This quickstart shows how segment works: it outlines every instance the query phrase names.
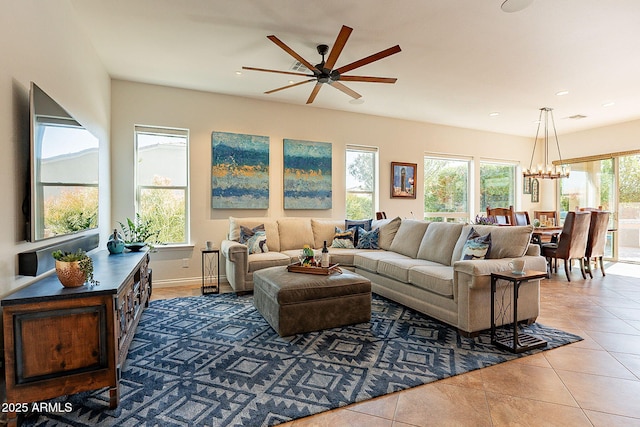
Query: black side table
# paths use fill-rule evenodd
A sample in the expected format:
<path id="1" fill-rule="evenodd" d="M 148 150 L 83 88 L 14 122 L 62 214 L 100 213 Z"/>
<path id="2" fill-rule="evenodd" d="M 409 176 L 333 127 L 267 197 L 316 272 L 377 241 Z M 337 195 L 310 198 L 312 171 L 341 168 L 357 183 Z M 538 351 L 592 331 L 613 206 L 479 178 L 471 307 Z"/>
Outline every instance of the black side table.
<path id="1" fill-rule="evenodd" d="M 209 294 L 220 294 L 220 288 L 219 269 L 220 265 L 220 249 L 208 249 L 201 249 L 202 263 L 202 286 L 201 291 L 202 295 Z"/>
<path id="2" fill-rule="evenodd" d="M 516 274 L 509 272 L 491 273 L 491 342 L 497 346 L 508 350 L 514 353 L 519 353 L 533 349 L 547 346 L 547 342 L 527 334 L 518 332 L 517 309 L 519 288 L 522 283 L 547 277 L 547 273 L 543 272 L 527 270 L 522 274 Z M 513 298 L 510 303 L 505 303 L 507 287 L 502 290 L 502 301 L 498 309 L 501 323 L 507 327 L 504 321 L 510 304 L 513 307 L 513 321 L 510 332 L 506 331 L 499 338 L 496 329 L 496 284 L 499 279 L 508 281 L 513 283 Z"/>

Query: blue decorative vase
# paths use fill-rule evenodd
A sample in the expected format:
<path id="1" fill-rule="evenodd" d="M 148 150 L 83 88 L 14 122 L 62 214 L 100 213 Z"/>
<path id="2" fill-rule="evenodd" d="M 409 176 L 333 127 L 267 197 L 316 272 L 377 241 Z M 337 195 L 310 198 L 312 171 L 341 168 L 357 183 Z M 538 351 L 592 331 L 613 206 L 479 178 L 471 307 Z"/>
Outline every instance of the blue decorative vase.
<path id="1" fill-rule="evenodd" d="M 118 254 L 123 253 L 125 247 L 125 243 L 120 236 L 115 228 L 113 233 L 110 237 L 107 243 L 107 248 L 110 254 Z"/>

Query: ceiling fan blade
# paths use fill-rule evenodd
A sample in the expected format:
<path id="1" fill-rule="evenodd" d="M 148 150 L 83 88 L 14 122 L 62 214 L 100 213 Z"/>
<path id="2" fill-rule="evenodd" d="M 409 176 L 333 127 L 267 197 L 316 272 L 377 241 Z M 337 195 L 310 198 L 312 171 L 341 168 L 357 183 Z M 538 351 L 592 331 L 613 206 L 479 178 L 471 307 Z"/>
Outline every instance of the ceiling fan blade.
<path id="1" fill-rule="evenodd" d="M 266 72 L 278 73 L 283 74 L 301 76 L 314 77 L 314 75 L 312 74 L 308 74 L 296 72 L 284 71 L 268 69 L 252 67 L 249 67 L 243 66 L 242 69 L 247 70 Z"/>
<path id="2" fill-rule="evenodd" d="M 318 82 L 314 87 L 306 103 L 307 104 L 311 104 L 315 99 L 318 93 L 322 86 L 322 83 Z"/>
<path id="3" fill-rule="evenodd" d="M 361 98 L 361 95 L 346 86 L 341 83 L 336 81 L 336 82 L 331 83 L 331 86 L 341 91 L 355 99 Z"/>
<path id="4" fill-rule="evenodd" d="M 318 79 L 315 78 L 307 80 L 304 81 L 291 84 L 278 88 L 265 92 L 263 93 L 267 94 L 270 94 L 281 90 L 298 86 L 304 84 L 314 81 L 318 81 L 316 80 Z"/>
<path id="5" fill-rule="evenodd" d="M 337 37 L 329 55 L 325 63 L 325 68 L 332 70 L 350 35 L 353 29 L 344 25 L 343 25 Z"/>
<path id="6" fill-rule="evenodd" d="M 352 70 L 376 61 L 397 53 L 401 51 L 400 45 L 397 45 L 369 56 L 341 67 L 336 70 L 338 73 L 342 74 Z"/>
<path id="7" fill-rule="evenodd" d="M 397 80 L 397 78 L 380 77 L 360 76 L 348 76 L 340 75 L 340 81 L 366 82 L 383 83 L 389 83 L 394 84 Z"/>
<path id="8" fill-rule="evenodd" d="M 317 71 L 316 67 L 307 61 L 289 47 L 283 42 L 274 35 L 268 35 L 267 38 L 284 50 L 297 60 L 307 67 L 310 71 L 316 73 Z"/>

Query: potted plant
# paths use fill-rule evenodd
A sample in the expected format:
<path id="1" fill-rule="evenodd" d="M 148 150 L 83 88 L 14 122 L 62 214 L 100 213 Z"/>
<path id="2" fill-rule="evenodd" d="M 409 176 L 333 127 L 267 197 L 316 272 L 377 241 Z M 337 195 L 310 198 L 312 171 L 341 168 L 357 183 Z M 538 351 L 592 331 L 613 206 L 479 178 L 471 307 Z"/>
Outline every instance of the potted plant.
<path id="1" fill-rule="evenodd" d="M 157 238 L 160 230 L 154 230 L 151 219 L 143 219 L 137 212 L 135 219 L 135 221 L 128 218 L 126 220 L 126 224 L 119 222 L 124 237 L 125 247 L 132 251 L 139 251 L 146 245 L 153 249 L 153 244 L 158 243 Z"/>
<path id="2" fill-rule="evenodd" d="M 77 252 L 69 252 L 57 250 L 51 254 L 56 261 L 55 266 L 57 275 L 61 283 L 66 287 L 78 287 L 84 285 L 87 281 L 94 285 L 99 285 L 98 281 L 94 279 L 93 273 L 94 269 L 92 259 L 88 256 L 84 250 L 78 248 Z"/>

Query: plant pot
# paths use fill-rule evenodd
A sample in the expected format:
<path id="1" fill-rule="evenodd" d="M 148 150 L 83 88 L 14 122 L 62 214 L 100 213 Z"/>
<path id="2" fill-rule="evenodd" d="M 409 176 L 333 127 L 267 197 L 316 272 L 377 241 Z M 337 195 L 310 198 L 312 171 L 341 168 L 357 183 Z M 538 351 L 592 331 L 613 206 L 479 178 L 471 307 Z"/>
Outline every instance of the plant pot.
<path id="1" fill-rule="evenodd" d="M 55 264 L 57 276 L 64 287 L 79 287 L 85 284 L 87 280 L 86 274 L 80 270 L 79 261 L 75 261 L 69 262 L 56 260 Z"/>
<path id="2" fill-rule="evenodd" d="M 142 242 L 131 242 L 133 243 L 129 243 L 125 244 L 125 247 L 129 250 L 133 252 L 137 252 L 139 251 L 146 246 L 146 243 Z"/>

